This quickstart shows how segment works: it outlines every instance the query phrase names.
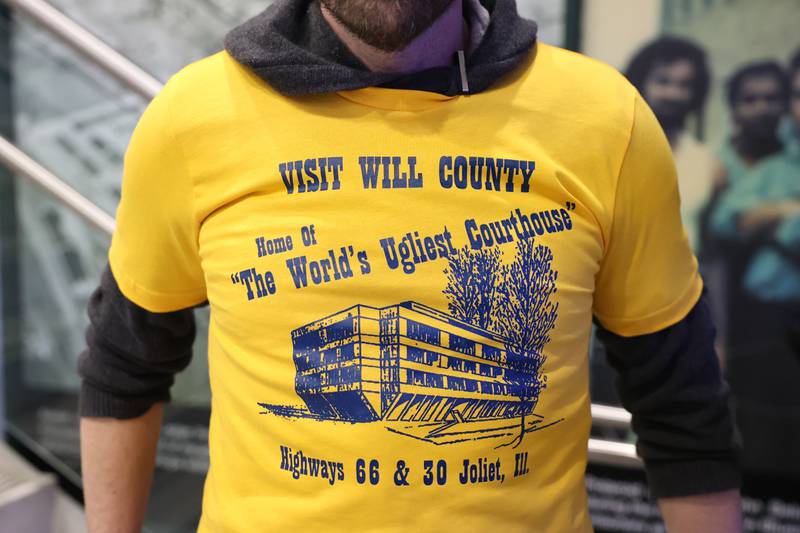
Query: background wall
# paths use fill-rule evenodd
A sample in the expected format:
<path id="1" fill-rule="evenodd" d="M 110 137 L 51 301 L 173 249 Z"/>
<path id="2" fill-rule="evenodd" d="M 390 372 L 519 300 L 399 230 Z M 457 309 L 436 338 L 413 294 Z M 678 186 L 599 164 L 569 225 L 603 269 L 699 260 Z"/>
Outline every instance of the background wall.
<path id="1" fill-rule="evenodd" d="M 660 31 L 661 0 L 584 0 L 582 17 L 583 37 L 581 47 L 582 51 L 619 69 L 623 68 L 633 52 Z"/>

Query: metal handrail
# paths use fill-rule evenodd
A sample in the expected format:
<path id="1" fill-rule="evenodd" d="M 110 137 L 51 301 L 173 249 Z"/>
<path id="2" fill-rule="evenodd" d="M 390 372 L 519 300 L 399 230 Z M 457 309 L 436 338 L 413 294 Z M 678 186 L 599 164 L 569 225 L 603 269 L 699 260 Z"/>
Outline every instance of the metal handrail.
<path id="1" fill-rule="evenodd" d="M 591 404 L 591 415 L 593 420 L 602 422 L 605 427 L 613 427 L 621 429 L 630 429 L 632 416 L 630 412 L 622 408 L 608 405 L 596 404 Z"/>
<path id="2" fill-rule="evenodd" d="M 105 43 L 90 32 L 43 0 L 0 0 L 25 13 L 48 29 L 70 46 L 131 89 L 148 99 L 154 98 L 163 87 L 162 83 Z M 37 183 L 95 226 L 108 233 L 113 232 L 114 222 L 108 215 L 58 178 L 36 163 L 3 138 L 2 153 L 4 161 L 13 169 Z M 593 422 L 607 426 L 625 429 L 630 427 L 631 414 L 618 407 L 593 404 L 591 408 Z M 19 166 L 23 161 L 28 171 Z"/>
<path id="3" fill-rule="evenodd" d="M 58 201 L 71 209 L 85 220 L 110 236 L 113 232 L 115 227 L 115 219 L 70 186 L 43 167 L 18 148 L 11 143 L 4 137 L 0 136 L 0 161 L 12 171 L 27 178 L 48 193 Z"/>
<path id="4" fill-rule="evenodd" d="M 590 462 L 604 465 L 625 467 L 642 468 L 643 464 L 642 460 L 637 456 L 635 445 L 626 443 L 597 439 L 589 439 L 588 448 L 588 457 Z"/>
<path id="5" fill-rule="evenodd" d="M 24 13 L 39 23 L 87 58 L 131 89 L 149 100 L 155 97 L 162 89 L 163 83 L 158 80 L 66 15 L 56 9 L 47 2 L 42 0 L 2 0 L 11 7 Z"/>

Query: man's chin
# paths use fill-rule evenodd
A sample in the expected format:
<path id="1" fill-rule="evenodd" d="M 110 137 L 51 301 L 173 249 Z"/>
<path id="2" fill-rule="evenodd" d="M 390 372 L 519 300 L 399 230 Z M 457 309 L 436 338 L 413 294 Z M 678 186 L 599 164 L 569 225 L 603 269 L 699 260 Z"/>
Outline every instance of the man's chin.
<path id="1" fill-rule="evenodd" d="M 430 27 L 433 22 L 442 15 L 455 0 L 321 0 L 321 4 L 345 27 L 360 40 L 373 47 L 386 52 L 396 52 L 404 49 L 418 36 Z"/>

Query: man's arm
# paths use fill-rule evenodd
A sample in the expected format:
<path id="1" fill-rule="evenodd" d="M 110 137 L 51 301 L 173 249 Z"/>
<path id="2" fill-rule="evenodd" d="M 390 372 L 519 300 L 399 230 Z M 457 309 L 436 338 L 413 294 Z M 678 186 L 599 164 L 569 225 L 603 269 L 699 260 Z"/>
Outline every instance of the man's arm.
<path id="1" fill-rule="evenodd" d="M 163 414 L 163 403 L 156 403 L 141 417 L 129 419 L 82 417 L 80 424 L 82 473 L 88 533 L 100 533 L 113 531 L 121 533 L 137 533 L 141 531 L 147 505 L 154 470 L 158 438 Z"/>
<path id="2" fill-rule="evenodd" d="M 767 196 L 764 188 L 768 186 L 767 175 L 762 169 L 751 172 L 746 179 L 739 181 L 721 195 L 710 216 L 710 229 L 715 235 L 724 240 L 736 242 L 757 237 L 765 232 L 772 232 L 783 220 L 800 215 L 800 203 L 795 199 L 776 200 Z"/>
<path id="3" fill-rule="evenodd" d="M 170 389 L 176 373 L 184 369 L 190 362 L 195 331 L 194 315 L 191 308 L 169 313 L 151 313 L 127 299 L 121 292 L 108 266 L 102 276 L 100 285 L 92 295 L 88 307 L 90 323 L 86 336 L 87 348 L 79 357 L 78 371 L 82 380 L 79 405 L 81 420 L 81 458 L 87 521 L 90 533 L 112 531 L 140 531 L 146 508 L 153 475 L 164 402 L 170 401 Z"/>
<path id="4" fill-rule="evenodd" d="M 714 348 L 715 333 L 705 293 L 684 319 L 669 327 L 651 334 L 629 337 L 617 335 L 599 326 L 598 337 L 605 345 L 610 363 L 618 373 L 617 388 L 623 406 L 632 413 L 632 426 L 637 435 L 637 451 L 644 462 L 652 496 L 657 499 L 669 531 L 695 531 L 729 533 L 740 531 L 741 509 L 739 498 L 740 475 L 737 462 L 740 445 L 729 407 L 729 388 L 722 378 Z"/>
<path id="5" fill-rule="evenodd" d="M 146 506 L 162 409 L 153 405 L 169 401 L 174 375 L 189 366 L 196 329 L 192 307 L 203 304 L 207 297 L 198 246 L 200 216 L 195 210 L 194 182 L 184 158 L 184 144 L 194 133 L 185 122 L 186 114 L 175 114 L 170 104 L 182 83 L 178 74 L 166 83 L 163 90 L 150 102 L 136 125 L 125 153 L 120 203 L 116 211 L 116 226 L 108 254 L 109 263 L 88 305 L 90 325 L 86 332 L 87 348 L 79 357 L 78 370 L 81 380 L 79 407 L 82 430 L 82 457 L 86 476 L 84 482 L 89 524 L 100 524 L 101 532 L 136 529 Z M 118 520 L 107 529 L 105 520 Z"/>
<path id="6" fill-rule="evenodd" d="M 681 533 L 734 533 L 742 531 L 741 498 L 738 488 L 727 491 L 695 496 L 664 498 L 658 500 L 667 531 Z"/>
<path id="7" fill-rule="evenodd" d="M 788 217 L 800 216 L 800 200 L 786 200 L 784 201 L 763 203 L 741 214 L 738 219 L 738 226 L 741 231 L 746 234 L 752 234 L 767 229 L 772 229 Z"/>
<path id="8" fill-rule="evenodd" d="M 655 499 L 699 497 L 740 488 L 735 432 L 728 404 L 728 388 L 722 378 L 714 346 L 715 332 L 698 268 L 681 221 L 677 172 L 669 144 L 654 113 L 635 90 L 628 145 L 621 157 L 610 224 L 605 233 L 605 250 L 596 279 L 593 311 L 598 324 L 597 337 L 606 347 L 608 361 L 618 372 L 617 387 L 623 406 L 632 413 L 632 427 L 637 436 L 637 452 L 644 462 L 650 490 Z M 672 522 L 676 508 L 681 519 L 696 520 L 692 505 L 668 505 Z M 737 510 L 719 522 L 736 521 Z"/>

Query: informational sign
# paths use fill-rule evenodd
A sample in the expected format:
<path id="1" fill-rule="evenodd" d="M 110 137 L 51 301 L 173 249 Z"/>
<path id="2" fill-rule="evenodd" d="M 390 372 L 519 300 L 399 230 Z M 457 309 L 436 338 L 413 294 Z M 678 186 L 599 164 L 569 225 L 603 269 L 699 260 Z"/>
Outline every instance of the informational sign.
<path id="1" fill-rule="evenodd" d="M 657 533 L 666 531 L 657 503 L 651 499 L 643 470 L 589 465 L 586 477 L 586 485 L 589 496 L 589 506 L 593 524 L 597 533 L 639 532 L 644 533 Z M 780 483 L 773 480 L 752 480 L 748 485 L 752 488 L 743 494 L 744 531 L 748 533 L 800 533 L 800 494 L 788 483 Z"/>

